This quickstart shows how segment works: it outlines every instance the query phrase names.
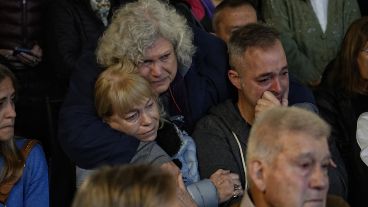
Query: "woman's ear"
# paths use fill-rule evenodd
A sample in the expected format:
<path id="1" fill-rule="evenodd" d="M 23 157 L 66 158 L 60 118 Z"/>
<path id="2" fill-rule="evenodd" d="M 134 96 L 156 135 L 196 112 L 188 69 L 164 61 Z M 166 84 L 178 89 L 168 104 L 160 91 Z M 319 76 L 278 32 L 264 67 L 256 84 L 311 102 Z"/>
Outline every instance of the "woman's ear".
<path id="1" fill-rule="evenodd" d="M 108 123 L 109 121 L 109 117 L 105 116 L 106 117 L 102 117 L 102 121 L 105 123 Z"/>
<path id="2" fill-rule="evenodd" d="M 110 126 L 111 128 L 116 129 L 117 129 L 117 124 L 115 124 L 114 119 L 112 116 L 106 116 L 102 118 L 102 121 Z"/>
<path id="3" fill-rule="evenodd" d="M 240 77 L 237 71 L 236 71 L 232 69 L 231 68 L 228 72 L 228 77 L 231 82 L 237 89 L 241 89 Z"/>
<path id="4" fill-rule="evenodd" d="M 247 168 L 249 176 L 249 177 L 254 186 L 255 185 L 259 191 L 264 192 L 266 189 L 266 182 L 265 177 L 266 179 L 265 172 L 264 163 L 258 160 L 254 160 L 250 162 Z"/>

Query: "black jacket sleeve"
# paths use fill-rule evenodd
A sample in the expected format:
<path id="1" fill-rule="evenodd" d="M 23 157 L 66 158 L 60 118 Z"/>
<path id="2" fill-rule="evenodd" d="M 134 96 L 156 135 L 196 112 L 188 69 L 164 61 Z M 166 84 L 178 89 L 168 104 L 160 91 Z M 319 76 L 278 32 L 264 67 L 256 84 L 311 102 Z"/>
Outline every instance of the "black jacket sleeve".
<path id="1" fill-rule="evenodd" d="M 82 56 L 77 62 L 76 66 L 73 70 L 68 93 L 59 115 L 59 129 L 58 138 L 61 145 L 68 156 L 80 167 L 88 169 L 96 167 L 105 164 L 114 164 L 129 163 L 136 152 L 139 142 L 137 139 L 123 134 L 112 129 L 97 116 L 94 105 L 93 96 L 94 83 L 99 73 L 99 69 L 96 65 L 95 57 L 92 52 L 84 52 Z"/>

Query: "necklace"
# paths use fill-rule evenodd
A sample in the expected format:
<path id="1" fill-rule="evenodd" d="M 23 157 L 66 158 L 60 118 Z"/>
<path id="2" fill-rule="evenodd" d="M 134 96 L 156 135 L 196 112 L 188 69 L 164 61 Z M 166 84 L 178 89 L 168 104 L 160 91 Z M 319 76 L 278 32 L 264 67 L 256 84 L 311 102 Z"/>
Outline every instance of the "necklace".
<path id="1" fill-rule="evenodd" d="M 182 110 L 181 109 L 177 103 L 176 100 L 173 95 L 171 88 L 171 85 L 169 88 L 169 91 L 171 98 L 173 101 L 177 110 L 182 114 Z"/>

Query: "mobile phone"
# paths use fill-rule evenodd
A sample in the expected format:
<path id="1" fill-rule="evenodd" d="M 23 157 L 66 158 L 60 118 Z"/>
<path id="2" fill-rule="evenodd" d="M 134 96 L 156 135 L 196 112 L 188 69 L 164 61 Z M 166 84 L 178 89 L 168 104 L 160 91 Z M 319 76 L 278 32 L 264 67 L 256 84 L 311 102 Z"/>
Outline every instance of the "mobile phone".
<path id="1" fill-rule="evenodd" d="M 13 56 L 15 56 L 22 52 L 25 53 L 29 54 L 30 55 L 34 56 L 32 52 L 31 53 L 31 49 L 24 48 L 20 47 L 15 47 L 13 51 Z"/>

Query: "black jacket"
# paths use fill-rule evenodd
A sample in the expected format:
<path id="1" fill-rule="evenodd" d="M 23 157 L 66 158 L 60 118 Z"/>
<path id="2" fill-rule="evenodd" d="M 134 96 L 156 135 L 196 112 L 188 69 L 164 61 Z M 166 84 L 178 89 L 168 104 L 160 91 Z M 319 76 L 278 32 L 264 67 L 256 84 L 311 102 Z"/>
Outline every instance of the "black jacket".
<path id="1" fill-rule="evenodd" d="M 341 87 L 341 83 L 328 83 L 326 79 L 321 85 L 318 90 L 315 91 L 316 101 L 320 111 L 321 116 L 330 124 L 332 130 L 330 142 L 335 142 L 341 154 L 343 160 L 346 167 L 348 179 L 348 201 L 352 207 L 366 206 L 366 198 L 362 195 L 368 195 L 368 168 L 360 158 L 360 148 L 358 145 L 356 138 L 356 126 L 358 117 L 357 117 L 352 104 L 350 95 L 345 92 Z"/>
<path id="2" fill-rule="evenodd" d="M 51 17 L 49 42 L 50 52 L 52 52 L 51 57 L 51 61 L 54 65 L 53 67 L 56 74 L 66 90 L 67 85 L 72 71 L 75 67 L 83 52 L 84 51 L 94 51 L 96 48 L 98 39 L 102 34 L 105 29 L 105 27 L 101 21 L 94 14 L 89 4 L 85 3 L 84 1 L 70 0 L 54 0 L 50 9 L 51 13 L 49 16 Z"/>
<path id="3" fill-rule="evenodd" d="M 46 5 L 46 0 L 13 0 L 9 1 L 0 1 L 0 49 L 12 49 L 15 47 L 22 47 L 31 48 L 36 40 L 38 42 L 42 40 L 42 32 L 44 13 Z"/>
<path id="4" fill-rule="evenodd" d="M 138 141 L 134 138 L 129 137 L 113 130 L 99 118 L 95 112 L 93 97 L 94 82 L 100 71 L 99 71 L 95 62 L 95 57 L 92 51 L 85 51 L 79 59 L 73 71 L 69 87 L 70 87 L 60 114 L 59 127 L 59 141 L 66 153 L 72 160 L 76 161 L 77 165 L 83 168 L 93 168 L 102 164 L 107 164 L 128 163 L 133 156 L 138 145 Z M 182 114 L 186 119 L 185 129 L 191 129 L 196 121 L 204 115 L 210 107 L 219 103 L 225 100 L 229 97 L 230 86 L 226 76 L 228 64 L 225 44 L 217 38 L 199 29 L 193 28 L 195 38 L 194 43 L 197 48 L 197 51 L 194 56 L 192 65 L 184 77 L 177 77 L 171 85 L 173 90 L 173 96 L 182 110 Z M 180 114 L 174 107 L 173 99 L 168 99 L 167 111 L 170 116 Z M 180 76 L 179 72 L 176 76 Z"/>

